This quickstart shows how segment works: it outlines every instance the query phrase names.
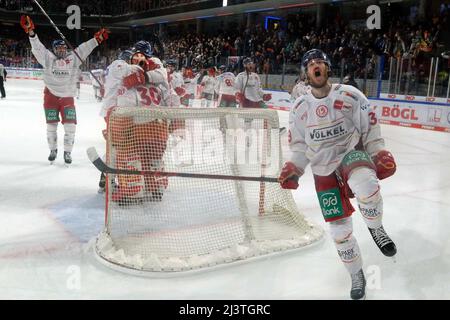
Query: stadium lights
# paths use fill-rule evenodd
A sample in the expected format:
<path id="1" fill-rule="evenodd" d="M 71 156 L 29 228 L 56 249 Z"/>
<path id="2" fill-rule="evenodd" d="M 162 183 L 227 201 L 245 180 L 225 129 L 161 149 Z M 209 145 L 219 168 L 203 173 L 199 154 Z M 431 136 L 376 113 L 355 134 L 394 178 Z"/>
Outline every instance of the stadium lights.
<path id="1" fill-rule="evenodd" d="M 221 6 L 226 7 L 228 4 L 228 0 L 223 0 L 223 5 Z"/>

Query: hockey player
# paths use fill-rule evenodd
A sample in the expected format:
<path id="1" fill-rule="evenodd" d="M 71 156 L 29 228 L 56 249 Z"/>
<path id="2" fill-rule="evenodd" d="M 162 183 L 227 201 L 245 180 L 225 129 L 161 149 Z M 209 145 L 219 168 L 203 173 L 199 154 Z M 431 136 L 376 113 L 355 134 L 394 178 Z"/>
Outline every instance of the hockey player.
<path id="1" fill-rule="evenodd" d="M 234 87 L 235 81 L 235 76 L 232 72 L 227 72 L 227 69 L 225 65 L 221 65 L 219 68 L 219 76 L 215 79 L 217 79 L 216 84 L 215 91 L 218 96 L 218 107 L 237 107 L 236 100 L 236 88 Z"/>
<path id="2" fill-rule="evenodd" d="M 297 98 L 306 94 L 311 90 L 311 88 L 306 82 L 306 77 L 304 72 L 302 71 L 301 71 L 299 79 L 295 86 L 293 88 L 291 94 L 291 101 L 294 102 Z"/>
<path id="3" fill-rule="evenodd" d="M 251 58 L 245 58 L 243 61 L 243 65 L 245 70 L 237 75 L 235 82 L 236 95 L 236 99 L 239 104 L 241 108 L 265 108 L 266 106 L 265 102 L 271 99 L 271 94 L 265 94 L 262 89 L 260 80 L 258 74 L 254 73 L 255 65 Z"/>
<path id="4" fill-rule="evenodd" d="M 122 87 L 116 92 L 118 105 L 141 107 L 147 108 L 152 107 L 170 106 L 170 90 L 168 82 L 167 73 L 160 60 L 152 55 L 151 45 L 146 41 L 140 41 L 135 44 L 130 61 L 132 65 L 120 67 L 126 71 L 119 72 L 115 81 L 118 87 Z M 132 166 L 138 169 L 164 171 L 164 165 L 162 160 L 165 150 L 169 132 L 169 126 L 167 122 L 158 120 L 140 123 L 133 122 L 132 116 L 130 119 L 124 118 L 122 122 L 117 124 L 118 128 L 110 138 L 113 145 L 116 149 L 116 166 L 123 168 Z M 112 193 L 112 200 L 121 204 L 125 204 L 146 199 L 153 201 L 161 200 L 168 181 L 166 177 L 146 176 L 133 176 L 119 175 L 118 180 L 119 187 Z M 108 91 L 112 86 L 109 82 L 111 77 L 108 73 L 107 86 Z M 129 98 L 124 99 L 127 95 Z"/>
<path id="5" fill-rule="evenodd" d="M 172 95 L 171 104 L 173 106 L 179 106 L 181 102 L 181 98 L 185 96 L 186 95 L 186 91 L 184 87 L 184 83 L 183 76 L 176 70 L 177 62 L 174 60 L 168 60 L 166 64 L 166 67 L 168 75 L 168 79 L 171 90 L 174 90 L 175 94 L 176 95 Z"/>
<path id="6" fill-rule="evenodd" d="M 52 51 L 45 48 L 34 31 L 34 23 L 30 17 L 23 15 L 20 21 L 21 26 L 28 35 L 32 48 L 32 52 L 39 63 L 43 66 L 44 70 L 43 80 L 45 85 L 44 96 L 44 107 L 47 125 L 47 137 L 50 153 L 48 160 L 52 163 L 56 159 L 57 153 L 57 125 L 60 120 L 59 115 L 60 113 L 65 132 L 64 141 L 64 160 L 67 165 L 72 163 L 71 153 L 73 148 L 77 121 L 74 100 L 74 96 L 76 96 L 76 84 L 79 74 L 79 69 L 82 63 L 73 52 L 68 52 L 67 47 L 63 40 L 53 40 Z M 105 29 L 100 29 L 91 40 L 83 43 L 75 49 L 79 56 L 84 60 L 97 46 L 108 38 L 108 31 Z"/>
<path id="7" fill-rule="evenodd" d="M 104 90 L 105 90 L 100 116 L 103 117 L 106 123 L 108 122 L 107 115 L 108 117 L 109 110 L 117 106 L 126 106 L 133 105 L 137 99 L 137 93 L 133 90 L 127 90 L 123 84 L 123 78 L 135 72 L 144 71 L 138 66 L 129 66 L 133 52 L 130 50 L 123 50 L 118 55 L 117 59 L 108 66 L 105 72 L 105 81 Z M 99 188 L 99 193 L 103 193 L 105 191 L 106 179 L 105 175 L 102 173 L 100 177 Z M 102 131 L 106 140 L 106 129 Z M 118 150 L 123 145 L 118 142 Z"/>
<path id="8" fill-rule="evenodd" d="M 94 95 L 97 101 L 101 102 L 104 95 L 104 81 L 105 81 L 104 77 L 105 77 L 103 69 L 93 69 L 95 70 L 91 70 L 92 74 L 97 78 L 99 82 L 98 82 L 91 76 L 92 85 L 94 90 Z"/>
<path id="9" fill-rule="evenodd" d="M 186 93 L 181 99 L 181 104 L 184 106 L 188 107 L 192 106 L 195 98 L 195 95 L 197 84 L 196 78 L 193 71 L 191 67 L 186 67 L 182 69 L 182 74 L 184 83 L 184 87 L 186 91 Z"/>
<path id="10" fill-rule="evenodd" d="M 215 67 L 211 67 L 207 69 L 207 73 L 202 79 L 200 83 L 202 87 L 201 95 L 202 103 L 202 107 L 211 108 L 211 107 L 215 107 L 215 103 L 216 99 L 215 98 L 216 76 L 216 71 Z"/>
<path id="11" fill-rule="evenodd" d="M 351 276 L 352 284 L 350 295 L 352 299 L 363 299 L 365 295 L 365 279 L 362 267 L 362 261 L 358 244 L 352 233 L 352 214 L 354 210 L 349 199 L 355 197 L 364 220 L 376 244 L 385 256 L 391 257 L 396 254 L 396 247 L 382 226 L 383 203 L 378 179 L 384 179 L 394 174 L 396 170 L 396 164 L 391 153 L 385 150 L 384 141 L 381 136 L 378 121 L 365 96 L 358 90 L 348 85 L 332 84 L 328 83 L 331 67 L 329 59 L 322 51 L 315 49 L 309 51 L 303 56 L 302 63 L 311 91 L 297 99 L 290 113 L 289 124 L 289 141 L 292 154 L 290 161 L 286 162 L 279 177 L 282 188 L 289 189 L 298 189 L 298 180 L 303 174 L 308 163 L 310 163 L 314 176 L 316 191 L 325 221 L 329 223 L 329 230 L 341 259 Z"/>

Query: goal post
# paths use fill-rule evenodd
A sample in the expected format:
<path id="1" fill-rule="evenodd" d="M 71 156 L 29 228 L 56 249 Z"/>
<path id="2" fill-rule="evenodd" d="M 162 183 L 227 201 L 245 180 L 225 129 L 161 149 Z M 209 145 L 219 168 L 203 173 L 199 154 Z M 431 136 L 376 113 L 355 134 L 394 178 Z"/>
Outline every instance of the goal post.
<path id="1" fill-rule="evenodd" d="M 283 162 L 281 151 L 278 114 L 274 110 L 216 108 L 212 109 L 172 108 L 145 108 L 121 107 L 112 110 L 107 120 L 106 166 L 134 174 L 108 173 L 105 203 L 105 228 L 96 239 L 95 252 L 102 261 L 127 271 L 135 271 L 148 274 L 165 274 L 205 269 L 260 257 L 304 247 L 319 240 L 324 235 L 321 228 L 307 221 L 298 210 L 290 191 L 284 190 L 275 182 L 251 181 L 248 177 L 260 178 L 267 177 L 267 181 L 276 181 Z M 213 175 L 230 176 L 234 179 L 212 179 Z"/>

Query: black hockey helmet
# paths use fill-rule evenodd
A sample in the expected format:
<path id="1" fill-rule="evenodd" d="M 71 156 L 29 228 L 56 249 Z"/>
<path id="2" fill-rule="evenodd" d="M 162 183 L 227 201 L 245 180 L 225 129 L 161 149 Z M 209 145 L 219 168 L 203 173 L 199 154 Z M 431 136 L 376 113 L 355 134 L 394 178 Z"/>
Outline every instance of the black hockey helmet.
<path id="1" fill-rule="evenodd" d="M 175 59 L 170 59 L 166 61 L 166 65 L 169 66 L 171 66 L 176 67 L 178 63 L 177 62 Z"/>
<path id="2" fill-rule="evenodd" d="M 65 57 L 67 54 L 67 46 L 65 42 L 61 39 L 57 39 L 52 42 L 52 46 L 53 52 L 57 58 L 65 58 Z"/>
<path id="3" fill-rule="evenodd" d="M 132 51 L 133 51 L 133 54 L 138 52 L 143 54 L 148 58 L 152 57 L 153 55 L 152 47 L 150 43 L 149 42 L 144 40 L 140 40 L 134 44 Z"/>
<path id="4" fill-rule="evenodd" d="M 244 58 L 242 62 L 244 67 L 249 64 L 254 63 L 253 59 L 249 57 L 245 57 L 247 58 Z"/>
<path id="5" fill-rule="evenodd" d="M 331 62 L 327 55 L 321 50 L 317 49 L 311 49 L 304 54 L 302 58 L 301 65 L 302 72 L 306 73 L 307 66 L 310 61 L 313 60 L 321 60 L 325 62 L 325 64 L 327 64 L 329 68 L 330 71 L 331 69 Z"/>
<path id="6" fill-rule="evenodd" d="M 130 61 L 133 54 L 133 52 L 131 50 L 127 49 L 120 51 L 117 58 L 119 60 L 123 60 L 128 62 Z"/>
<path id="7" fill-rule="evenodd" d="M 221 65 L 218 67 L 218 71 L 219 70 L 222 72 L 226 72 L 227 68 L 225 65 Z"/>

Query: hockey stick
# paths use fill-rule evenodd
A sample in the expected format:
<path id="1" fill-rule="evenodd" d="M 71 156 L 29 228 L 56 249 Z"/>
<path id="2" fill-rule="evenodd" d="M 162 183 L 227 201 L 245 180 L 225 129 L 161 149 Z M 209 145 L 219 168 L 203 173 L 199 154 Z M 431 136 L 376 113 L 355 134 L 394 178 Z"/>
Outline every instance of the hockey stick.
<path id="1" fill-rule="evenodd" d="M 46 12 L 38 2 L 37 0 L 33 0 L 33 1 L 39 8 L 49 21 L 63 40 L 72 51 L 78 58 L 81 62 L 83 64 L 85 63 L 81 58 L 79 55 L 68 40 L 66 38 L 62 32 L 59 29 L 48 15 Z M 101 87 L 102 85 L 95 75 L 89 70 L 88 71 L 91 75 L 96 81 Z"/>
<path id="2" fill-rule="evenodd" d="M 228 180 L 241 180 L 246 181 L 265 182 L 269 182 L 278 183 L 278 179 L 274 177 L 260 177 L 238 176 L 222 175 L 204 174 L 173 172 L 154 171 L 148 170 L 138 170 L 118 169 L 110 167 L 100 158 L 94 146 L 87 149 L 87 155 L 90 160 L 98 170 L 104 173 L 109 174 L 137 175 L 152 176 L 178 177 L 189 178 L 209 179 Z"/>

